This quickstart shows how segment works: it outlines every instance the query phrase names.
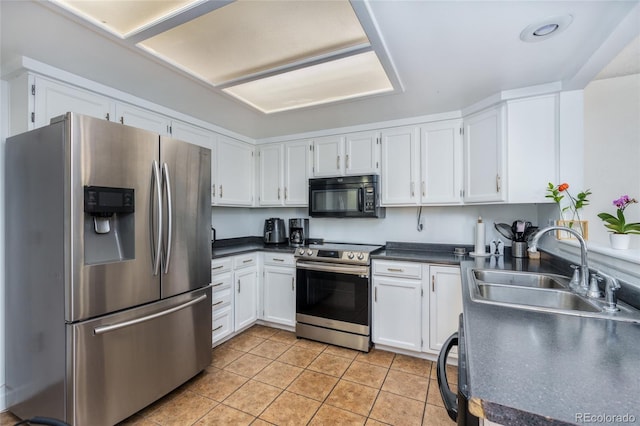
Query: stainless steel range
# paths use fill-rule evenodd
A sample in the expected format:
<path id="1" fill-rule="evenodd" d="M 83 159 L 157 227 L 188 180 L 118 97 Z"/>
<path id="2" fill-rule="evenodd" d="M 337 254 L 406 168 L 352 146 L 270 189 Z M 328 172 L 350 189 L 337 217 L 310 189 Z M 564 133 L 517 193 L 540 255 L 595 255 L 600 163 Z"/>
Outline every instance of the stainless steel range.
<path id="1" fill-rule="evenodd" d="M 312 245 L 297 249 L 295 255 L 297 259 L 296 324 L 296 336 L 324 342 L 368 352 L 370 347 L 371 312 L 370 254 L 383 246 L 374 245 L 334 244 Z"/>

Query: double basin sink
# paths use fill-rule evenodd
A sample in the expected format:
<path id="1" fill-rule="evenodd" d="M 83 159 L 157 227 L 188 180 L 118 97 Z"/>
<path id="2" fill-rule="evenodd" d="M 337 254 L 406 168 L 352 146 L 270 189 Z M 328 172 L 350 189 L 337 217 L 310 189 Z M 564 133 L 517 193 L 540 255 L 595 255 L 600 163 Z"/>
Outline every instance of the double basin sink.
<path id="1" fill-rule="evenodd" d="M 572 292 L 569 287 L 570 278 L 554 274 L 478 269 L 471 269 L 469 273 L 471 281 L 469 288 L 471 293 L 471 298 L 474 302 L 485 303 L 541 312 L 552 312 L 571 315 L 640 323 L 640 311 L 628 305 L 618 302 L 619 312 L 608 312 L 604 309 L 605 303 L 603 299 L 592 299 Z"/>

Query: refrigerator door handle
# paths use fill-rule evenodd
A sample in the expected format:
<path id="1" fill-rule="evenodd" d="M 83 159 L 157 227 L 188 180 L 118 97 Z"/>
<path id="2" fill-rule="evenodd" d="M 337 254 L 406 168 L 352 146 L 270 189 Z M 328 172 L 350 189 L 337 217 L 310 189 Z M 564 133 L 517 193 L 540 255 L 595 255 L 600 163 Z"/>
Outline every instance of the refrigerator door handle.
<path id="1" fill-rule="evenodd" d="M 153 236 L 151 237 L 152 249 L 155 253 L 153 260 L 153 275 L 158 275 L 160 266 L 161 256 L 162 232 L 162 225 L 163 221 L 162 214 L 162 195 L 159 166 L 158 162 L 154 160 L 152 169 L 153 185 L 152 191 L 155 191 L 157 198 L 157 212 L 158 216 L 156 245 L 154 242 Z M 151 215 L 153 218 L 153 209 Z M 153 221 L 151 221 L 152 225 Z"/>
<path id="2" fill-rule="evenodd" d="M 109 325 L 101 326 L 94 328 L 94 335 L 98 335 L 103 334 L 138 324 L 171 314 L 178 311 L 199 303 L 207 299 L 207 295 L 204 294 L 197 298 L 182 304 L 166 310 L 131 320 Z"/>
<path id="3" fill-rule="evenodd" d="M 164 273 L 167 274 L 169 269 L 169 265 L 171 257 L 171 253 L 173 230 L 172 231 L 173 213 L 173 205 L 171 191 L 171 181 L 170 177 L 169 170 L 167 163 L 163 163 L 162 169 L 163 179 L 163 184 L 165 191 L 166 195 L 167 209 L 167 243 L 165 261 L 164 269 Z"/>

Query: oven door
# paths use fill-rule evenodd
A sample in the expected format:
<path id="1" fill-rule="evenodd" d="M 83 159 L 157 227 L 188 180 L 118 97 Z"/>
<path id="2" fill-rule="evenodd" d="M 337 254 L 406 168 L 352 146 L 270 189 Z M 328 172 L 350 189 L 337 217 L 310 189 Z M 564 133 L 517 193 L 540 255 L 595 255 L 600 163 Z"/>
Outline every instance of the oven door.
<path id="1" fill-rule="evenodd" d="M 349 265 L 325 262 L 297 261 L 296 318 L 297 322 L 329 328 L 357 334 L 369 335 L 370 313 L 370 303 L 369 266 Z"/>
<path id="2" fill-rule="evenodd" d="M 463 315 L 459 315 L 459 330 L 448 338 L 444 344 L 439 354 L 437 362 L 437 377 L 439 389 L 446 409 L 449 416 L 452 420 L 456 421 L 459 426 L 470 425 L 477 426 L 479 423 L 479 419 L 468 411 L 468 391 L 467 380 L 468 376 L 466 354 L 466 349 L 464 339 L 464 334 Z M 446 364 L 449 353 L 454 346 L 458 346 L 458 387 L 457 394 L 452 391 L 448 382 L 446 374 Z"/>

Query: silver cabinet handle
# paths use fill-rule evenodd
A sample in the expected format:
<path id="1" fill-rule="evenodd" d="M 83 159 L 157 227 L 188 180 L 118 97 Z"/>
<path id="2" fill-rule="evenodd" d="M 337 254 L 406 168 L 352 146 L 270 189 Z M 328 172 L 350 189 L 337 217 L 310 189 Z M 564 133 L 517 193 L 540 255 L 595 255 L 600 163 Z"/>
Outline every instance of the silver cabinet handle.
<path id="1" fill-rule="evenodd" d="M 157 245 L 155 248 L 155 257 L 153 260 L 153 274 L 158 275 L 160 266 L 162 238 L 162 224 L 163 220 L 162 215 L 163 211 L 162 206 L 162 196 L 160 172 L 158 162 L 154 160 L 152 167 L 152 175 L 155 188 L 154 189 L 157 197 L 158 221 L 156 232 L 157 232 Z M 153 245 L 153 238 L 152 243 Z"/>
<path id="2" fill-rule="evenodd" d="M 239 279 L 238 281 L 238 293 L 240 293 L 241 289 L 241 284 Z"/>
<path id="3" fill-rule="evenodd" d="M 221 184 L 219 187 L 219 195 L 221 199 L 223 196 L 223 187 Z"/>
<path id="4" fill-rule="evenodd" d="M 377 287 L 375 287 L 374 290 L 374 302 L 377 302 Z"/>
<path id="5" fill-rule="evenodd" d="M 221 304 L 225 301 L 221 300 L 217 302 L 212 305 L 213 306 L 211 307 L 216 306 Z"/>
<path id="6" fill-rule="evenodd" d="M 498 173 L 496 176 L 496 192 L 500 192 L 501 188 L 501 181 L 500 176 Z"/>
<path id="7" fill-rule="evenodd" d="M 348 169 L 350 168 L 350 156 L 347 154 L 345 157 L 345 168 Z"/>
<path id="8" fill-rule="evenodd" d="M 206 293 L 197 298 L 180 305 L 174 307 L 157 313 L 145 316 L 135 319 L 114 324 L 96 327 L 94 330 L 94 335 L 99 335 L 148 321 L 176 312 L 201 302 L 207 299 Z"/>
<path id="9" fill-rule="evenodd" d="M 422 181 L 422 196 L 425 197 L 426 195 L 426 182 L 424 181 Z"/>
<path id="10" fill-rule="evenodd" d="M 338 154 L 337 159 L 337 168 L 339 171 L 340 167 L 340 157 Z"/>
<path id="11" fill-rule="evenodd" d="M 416 196 L 415 195 L 415 183 L 412 181 L 410 186 L 411 196 L 412 197 Z"/>
<path id="12" fill-rule="evenodd" d="M 387 268 L 387 271 L 392 272 L 404 272 L 404 270 L 400 268 Z"/>
<path id="13" fill-rule="evenodd" d="M 432 274 L 431 281 L 432 292 L 435 292 L 435 276 L 433 275 Z"/>
<path id="14" fill-rule="evenodd" d="M 217 327 L 212 330 L 214 332 L 224 327 L 222 326 L 224 325 L 221 325 Z"/>
<path id="15" fill-rule="evenodd" d="M 284 259 L 280 258 L 272 258 L 272 261 L 283 262 L 284 262 Z"/>
<path id="16" fill-rule="evenodd" d="M 224 267 L 224 265 L 218 265 L 220 266 L 213 267 L 210 269 L 215 270 L 220 269 Z"/>
<path id="17" fill-rule="evenodd" d="M 295 279 L 296 278 L 292 277 L 292 291 L 295 291 Z"/>
<path id="18" fill-rule="evenodd" d="M 212 198 L 215 198 L 216 196 L 216 186 L 214 183 L 212 186 Z"/>
<path id="19" fill-rule="evenodd" d="M 120 123 L 123 124 L 124 124 L 124 118 L 122 115 L 120 118 Z"/>
<path id="20" fill-rule="evenodd" d="M 169 170 L 167 163 L 163 163 L 162 169 L 163 179 L 165 190 L 167 198 L 167 237 L 166 258 L 166 262 L 164 266 L 164 273 L 167 274 L 169 269 L 169 266 L 171 258 L 171 251 L 173 231 L 172 229 L 173 215 L 173 207 L 171 191 L 171 181 L 170 177 Z"/>
<path id="21" fill-rule="evenodd" d="M 284 189 L 284 198 L 286 201 L 288 197 L 287 188 L 286 186 Z"/>
<path id="22" fill-rule="evenodd" d="M 277 197 L 279 201 L 281 198 L 281 190 L 282 189 L 278 188 L 278 193 Z"/>
<path id="23" fill-rule="evenodd" d="M 243 264 L 249 263 L 253 261 L 253 259 L 247 259 L 243 261 Z"/>

